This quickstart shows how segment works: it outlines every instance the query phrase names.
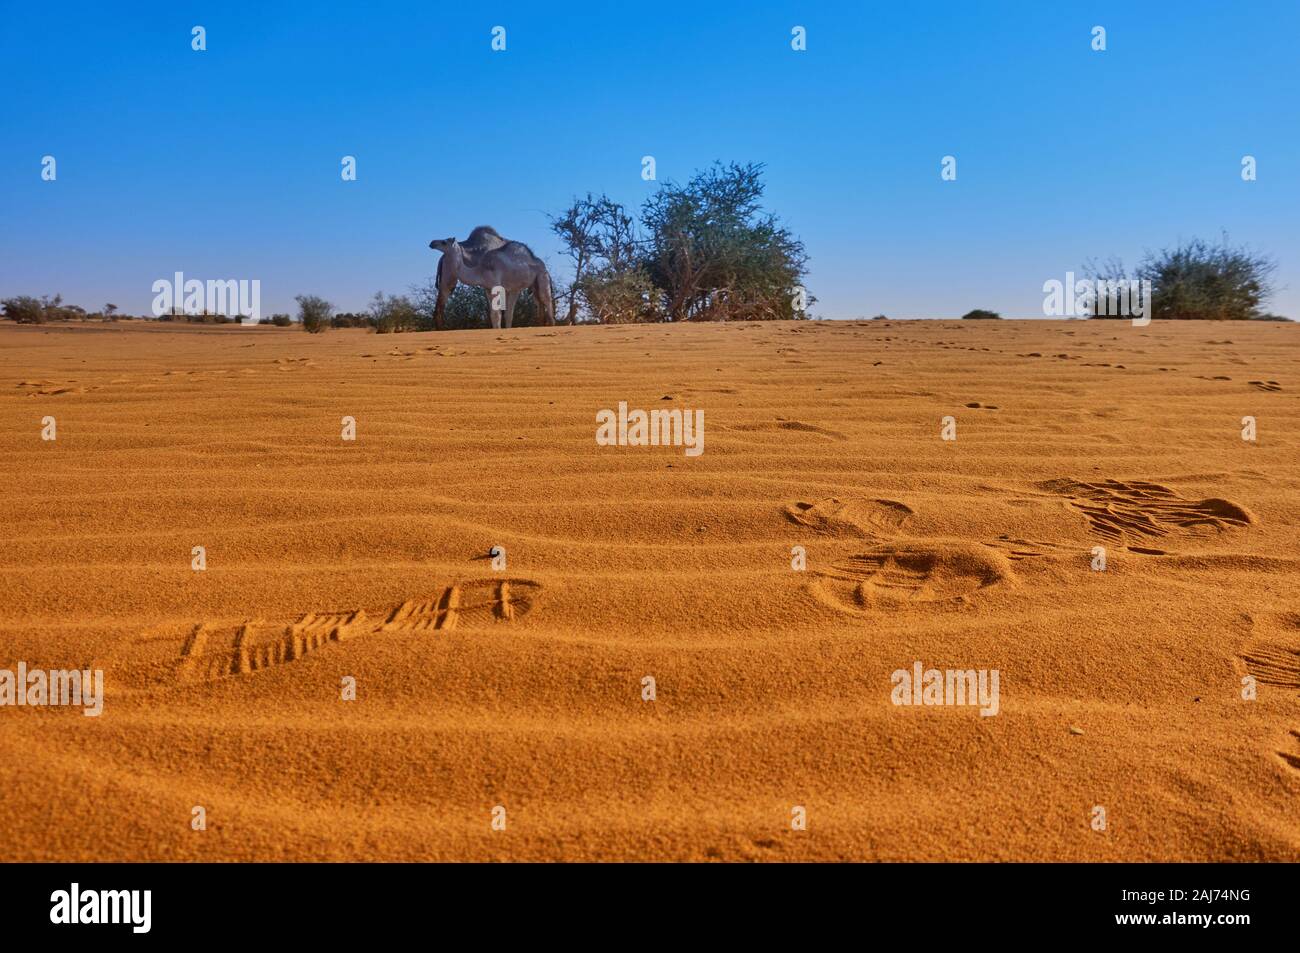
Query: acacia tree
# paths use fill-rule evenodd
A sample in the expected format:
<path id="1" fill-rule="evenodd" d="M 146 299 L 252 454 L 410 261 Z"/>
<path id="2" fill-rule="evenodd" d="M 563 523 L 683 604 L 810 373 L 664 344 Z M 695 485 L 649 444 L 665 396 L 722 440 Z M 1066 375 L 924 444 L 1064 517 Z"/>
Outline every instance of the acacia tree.
<path id="1" fill-rule="evenodd" d="M 717 164 L 695 175 L 683 186 L 668 182 L 642 206 L 642 220 L 648 235 L 645 257 L 648 275 L 662 295 L 668 320 L 787 319 L 801 316 L 798 304 L 808 305 L 814 298 L 799 303 L 795 293 L 806 270 L 807 257 L 804 245 L 761 206 L 763 164 Z"/>
<path id="2" fill-rule="evenodd" d="M 31 296 L 15 296 L 0 301 L 0 306 L 3 310 L 4 316 L 9 318 L 20 324 L 36 324 L 45 322 L 45 308 L 41 301 Z"/>
<path id="3" fill-rule="evenodd" d="M 294 298 L 299 306 L 299 318 L 303 329 L 310 333 L 319 333 L 325 330 L 329 325 L 330 318 L 334 310 L 334 305 L 321 297 L 314 295 L 299 295 Z"/>
<path id="4" fill-rule="evenodd" d="M 576 199 L 568 209 L 551 219 L 551 229 L 562 241 L 573 268 L 573 278 L 564 294 L 567 299 L 566 323 L 573 324 L 577 317 L 580 298 L 585 299 L 591 311 L 592 295 L 600 299 L 608 283 L 625 284 L 625 274 L 637 268 L 638 246 L 635 221 L 623 206 L 603 194 L 598 197 L 589 192 L 584 199 Z"/>

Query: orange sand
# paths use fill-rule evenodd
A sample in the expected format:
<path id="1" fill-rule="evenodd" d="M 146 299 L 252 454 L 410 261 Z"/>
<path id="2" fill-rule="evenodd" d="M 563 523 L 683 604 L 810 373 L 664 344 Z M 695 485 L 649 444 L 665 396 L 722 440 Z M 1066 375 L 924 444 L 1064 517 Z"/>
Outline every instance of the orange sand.
<path id="1" fill-rule="evenodd" d="M 0 667 L 102 667 L 108 691 L 101 718 L 66 709 L 0 708 L 0 855 L 2 859 L 853 859 L 1298 860 L 1300 845 L 1300 326 L 1002 321 L 645 326 L 410 334 L 119 325 L 0 329 L 0 540 Z M 705 452 L 595 445 L 595 413 L 618 406 L 705 410 Z M 891 704 L 891 673 L 914 664 L 1000 671 L 1000 712 Z M 1246 674 L 1259 677 L 1259 700 L 1241 700 Z M 343 415 L 356 417 L 357 441 L 339 439 Z M 1258 418 L 1258 441 L 1240 439 L 1245 415 Z M 958 440 L 939 439 L 943 416 L 956 417 Z M 206 546 L 207 571 L 191 570 L 192 547 Z M 791 569 L 793 546 L 806 546 L 808 571 Z M 57 441 L 39 439 L 44 416 L 56 417 Z M 356 678 L 357 701 L 339 699 L 344 676 Z M 806 808 L 807 831 L 791 830 L 793 806 Z M 1106 571 L 1089 568 L 1096 545 L 1107 547 Z M 207 830 L 191 830 L 193 806 L 206 808 Z M 1107 830 L 1091 829 L 1094 805 L 1106 808 Z M 645 675 L 656 679 L 657 700 L 641 700 Z M 491 547 L 505 547 L 507 569 L 492 568 Z M 494 806 L 506 808 L 506 830 L 491 829 Z"/>

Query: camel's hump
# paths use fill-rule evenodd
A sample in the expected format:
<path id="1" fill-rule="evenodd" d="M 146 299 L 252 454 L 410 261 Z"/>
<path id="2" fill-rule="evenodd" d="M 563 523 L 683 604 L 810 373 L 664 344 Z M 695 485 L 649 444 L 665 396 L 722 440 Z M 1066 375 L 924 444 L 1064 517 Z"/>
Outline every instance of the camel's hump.
<path id="1" fill-rule="evenodd" d="M 493 228 L 489 226 L 478 226 L 472 230 L 468 238 L 462 244 L 466 245 L 496 247 L 505 242 L 504 238 Z"/>

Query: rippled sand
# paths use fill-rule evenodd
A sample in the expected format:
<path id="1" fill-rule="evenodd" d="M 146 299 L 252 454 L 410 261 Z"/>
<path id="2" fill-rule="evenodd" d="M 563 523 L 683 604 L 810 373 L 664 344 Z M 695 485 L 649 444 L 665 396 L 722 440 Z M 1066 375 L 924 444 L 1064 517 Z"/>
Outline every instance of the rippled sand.
<path id="1" fill-rule="evenodd" d="M 101 717 L 56 708 L 0 707 L 0 819 L 2 859 L 1300 859 L 1300 326 L 1271 324 L 1002 321 L 643 326 L 408 334 L 119 325 L 0 328 L 0 668 L 102 668 L 108 688 Z M 704 410 L 706 448 L 597 446 L 596 414 L 623 401 L 632 408 Z M 892 704 L 892 672 L 927 668 L 998 671 L 999 708 Z M 954 417 L 957 440 L 941 440 L 943 417 Z M 54 417 L 58 439 L 41 440 L 44 417 Z M 342 440 L 343 417 L 355 418 L 356 440 Z M 1244 677 L 1254 676 L 1259 697 L 1242 699 Z"/>

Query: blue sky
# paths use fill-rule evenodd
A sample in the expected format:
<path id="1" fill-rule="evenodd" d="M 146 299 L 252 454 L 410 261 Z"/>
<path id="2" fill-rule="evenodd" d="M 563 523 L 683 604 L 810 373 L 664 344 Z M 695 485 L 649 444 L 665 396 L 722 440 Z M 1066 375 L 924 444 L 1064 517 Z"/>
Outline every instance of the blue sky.
<path id="1" fill-rule="evenodd" d="M 598 191 L 637 207 L 655 185 L 641 179 L 641 156 L 654 155 L 659 178 L 681 180 L 717 159 L 767 163 L 767 203 L 808 246 L 813 313 L 828 316 L 954 317 L 980 306 L 1011 316 L 1041 316 L 1042 282 L 1112 253 L 1132 265 L 1144 249 L 1221 232 L 1274 256 L 1280 265 L 1274 310 L 1300 319 L 1300 70 L 1295 67 L 1300 5 L 1293 1 L 1063 2 L 517 4 L 508 3 L 36 4 L 5 1 L 0 50 L 6 73 L 0 105 L 0 295 L 62 293 L 68 302 L 148 312 L 153 281 L 183 270 L 189 278 L 260 278 L 263 312 L 290 310 L 295 293 L 320 293 L 345 310 L 361 309 L 374 291 L 401 292 L 430 275 L 437 261 L 427 242 L 486 223 L 530 245 L 562 275 L 562 259 L 546 223 L 576 195 Z M 1256 156 L 1258 181 L 1241 181 L 1241 156 Z M 343 155 L 357 156 L 357 182 L 339 178 Z M 808 51 L 789 48 L 794 25 L 807 27 Z M 1089 48 L 1094 24 L 1107 28 L 1107 51 Z M 41 181 L 42 156 L 57 158 L 57 181 Z M 939 178 L 944 155 L 957 157 L 957 181 Z M 207 28 L 207 51 L 190 50 L 194 25 Z M 506 52 L 491 51 L 491 29 L 506 27 Z"/>

